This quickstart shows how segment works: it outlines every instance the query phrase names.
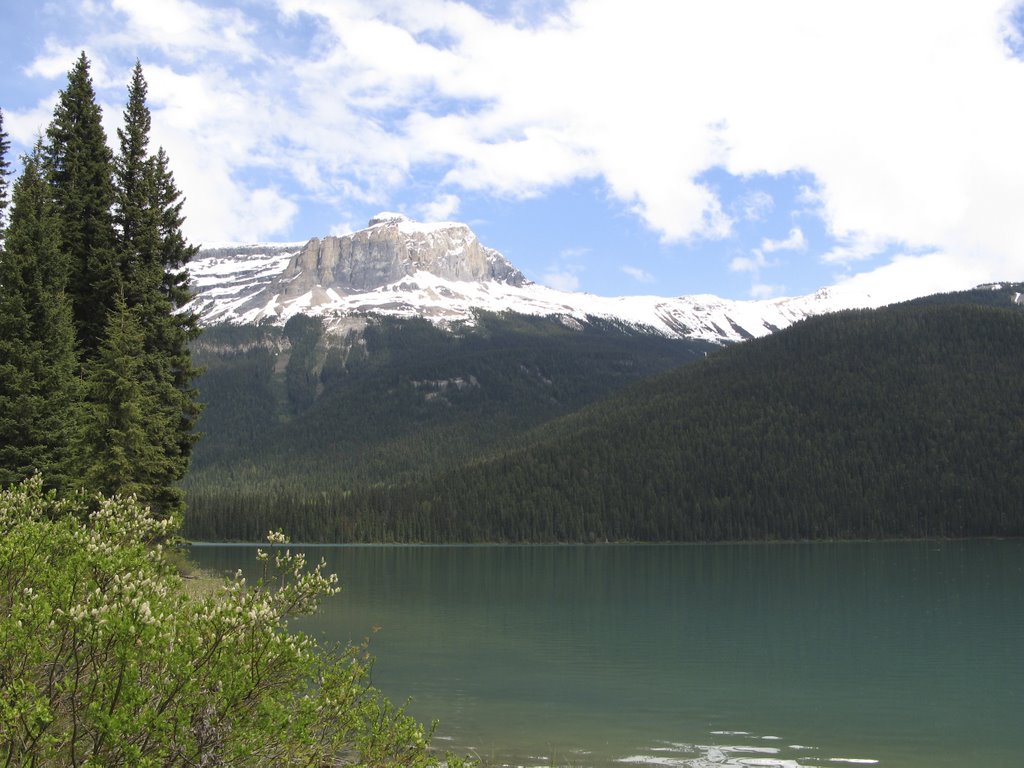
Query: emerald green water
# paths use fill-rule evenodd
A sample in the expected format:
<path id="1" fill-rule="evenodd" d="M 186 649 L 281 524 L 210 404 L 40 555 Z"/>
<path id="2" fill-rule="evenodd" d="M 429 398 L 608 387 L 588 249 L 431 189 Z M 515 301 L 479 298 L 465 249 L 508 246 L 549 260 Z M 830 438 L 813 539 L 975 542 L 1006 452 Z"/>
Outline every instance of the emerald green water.
<path id="1" fill-rule="evenodd" d="M 359 640 L 369 635 L 377 659 L 373 680 L 395 701 L 412 698 L 410 711 L 422 720 L 439 719 L 438 746 L 477 755 L 490 764 L 539 765 L 800 766 L 867 764 L 901 768 L 1024 766 L 1024 541 L 973 541 L 680 546 L 638 545 L 547 547 L 303 547 L 314 560 L 324 556 L 345 589 L 301 628 L 326 639 Z M 207 567 L 230 571 L 253 563 L 253 548 L 215 545 L 194 547 L 194 557 Z"/>

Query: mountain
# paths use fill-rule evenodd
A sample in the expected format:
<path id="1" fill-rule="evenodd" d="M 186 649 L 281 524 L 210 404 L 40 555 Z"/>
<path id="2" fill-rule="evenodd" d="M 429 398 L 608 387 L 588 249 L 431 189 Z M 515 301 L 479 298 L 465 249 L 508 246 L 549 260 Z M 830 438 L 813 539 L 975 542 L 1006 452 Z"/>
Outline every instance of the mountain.
<path id="1" fill-rule="evenodd" d="M 471 322 L 478 310 L 558 317 L 574 328 L 593 319 L 609 320 L 670 338 L 686 338 L 725 343 L 766 336 L 803 318 L 845 308 L 881 306 L 888 298 L 853 294 L 833 286 L 804 297 L 738 302 L 704 294 L 671 298 L 652 296 L 603 297 L 585 293 L 560 291 L 531 282 L 500 253 L 481 244 L 467 225 L 453 222 L 419 223 L 397 213 L 381 213 L 371 219 L 367 228 L 346 235 L 314 238 L 304 243 L 223 246 L 203 248 L 190 266 L 196 297 L 189 307 L 200 314 L 204 324 L 268 322 L 282 324 L 298 313 L 323 317 L 328 331 L 346 332 L 352 316 L 370 314 L 425 318 L 438 325 Z"/>
<path id="2" fill-rule="evenodd" d="M 669 338 L 598 320 L 572 329 L 556 318 L 477 312 L 473 327 L 453 333 L 421 318 L 373 317 L 356 324 L 349 333 L 326 333 L 323 318 L 294 315 L 283 325 L 211 325 L 193 344 L 193 360 L 205 370 L 197 384 L 205 408 L 199 426 L 203 436 L 194 450 L 192 466 L 185 484 L 192 519 L 214 513 L 247 497 L 276 498 L 297 513 L 302 504 L 283 501 L 279 495 L 326 498 L 355 489 L 423 479 L 510 448 L 529 429 L 598 401 L 650 376 L 702 358 L 722 348 L 710 342 Z M 286 526 L 295 536 L 306 530 L 297 520 Z M 242 527 L 227 537 L 244 539 L 249 529 Z"/>
<path id="3" fill-rule="evenodd" d="M 466 376 L 463 384 L 385 374 L 374 381 L 392 381 L 381 405 L 348 389 L 339 400 L 322 400 L 292 432 L 264 433 L 264 454 L 224 465 L 189 488 L 188 535 L 207 538 L 254 538 L 281 525 L 301 539 L 332 541 L 570 541 L 613 540 L 678 541 L 1024 535 L 1024 474 L 1019 471 L 1024 448 L 1024 318 L 1019 285 L 997 287 L 875 310 L 850 310 L 808 319 L 764 338 L 722 348 L 689 364 L 636 383 L 563 417 L 537 421 L 533 429 L 515 429 L 515 407 L 497 421 L 486 421 L 495 404 L 508 400 L 495 377 L 482 389 Z M 544 373 L 522 372 L 514 365 L 504 369 L 518 387 L 546 387 Z M 509 430 L 503 439 L 479 442 L 489 427 Z M 409 468 L 396 463 L 395 443 L 403 443 Z M 456 411 L 464 415 L 457 428 L 439 420 Z M 346 472 L 350 463 L 367 466 L 362 479 Z M 387 421 L 385 410 L 403 407 L 400 421 Z M 400 435 L 389 432 L 401 421 L 414 426 Z M 493 387 L 494 400 L 481 399 Z"/>
<path id="4" fill-rule="evenodd" d="M 1018 489 L 1007 477 L 1006 456 L 1024 450 L 1000 425 L 1018 423 L 1019 360 L 1006 358 L 1014 333 L 962 310 L 965 305 L 1021 306 L 1022 285 L 982 286 L 968 293 L 923 299 L 944 325 L 904 308 L 872 312 L 842 310 L 887 302 L 833 288 L 800 298 L 741 302 L 708 296 L 607 298 L 552 290 L 532 283 L 500 253 L 484 246 L 464 223 L 415 223 L 400 214 L 380 214 L 359 232 L 300 243 L 206 248 L 192 266 L 197 295 L 192 305 L 208 327 L 193 346 L 194 361 L 207 370 L 197 385 L 206 408 L 185 489 L 189 507 L 186 532 L 191 537 L 259 540 L 269 528 L 283 527 L 298 539 L 336 541 L 432 541 L 746 538 L 846 536 L 965 535 L 1023 530 L 1004 504 Z M 980 503 L 1007 523 L 967 521 L 964 511 Z"/>

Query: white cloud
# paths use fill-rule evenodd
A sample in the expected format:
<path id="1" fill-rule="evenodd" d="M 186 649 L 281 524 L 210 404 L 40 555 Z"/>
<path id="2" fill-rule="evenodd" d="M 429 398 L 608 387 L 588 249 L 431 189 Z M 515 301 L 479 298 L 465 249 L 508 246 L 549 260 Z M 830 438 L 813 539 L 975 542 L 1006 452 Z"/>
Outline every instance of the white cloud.
<path id="1" fill-rule="evenodd" d="M 751 287 L 749 294 L 752 299 L 768 299 L 778 297 L 785 294 L 785 285 L 773 285 L 757 283 Z"/>
<path id="2" fill-rule="evenodd" d="M 884 241 L 862 234 L 844 239 L 828 251 L 820 256 L 820 261 L 824 263 L 837 264 L 848 264 L 867 260 L 881 253 L 885 247 Z"/>
<path id="3" fill-rule="evenodd" d="M 70 70 L 81 53 L 81 48 L 61 44 L 54 39 L 50 38 L 45 41 L 44 52 L 35 58 L 25 70 L 25 74 L 31 77 L 41 77 L 45 79 L 63 78 Z"/>
<path id="4" fill-rule="evenodd" d="M 544 284 L 560 290 L 571 291 L 580 290 L 580 274 L 586 270 L 585 258 L 589 253 L 589 249 L 585 247 L 566 247 L 560 251 L 555 262 L 547 267 L 540 281 Z"/>
<path id="5" fill-rule="evenodd" d="M 1004 58 L 997 35 L 1004 2 L 897 6 L 879 0 L 841 6 L 800 0 L 771 5 L 738 2 L 667 4 L 649 1 L 625 5 L 608 2 L 571 2 L 565 14 L 528 29 L 508 27 L 458 3 L 387 4 L 387 16 L 358 21 L 373 32 L 360 44 L 356 28 L 343 42 L 361 65 L 377 73 L 387 95 L 398 100 L 425 84 L 450 98 L 480 100 L 455 115 L 419 113 L 406 126 L 429 157 L 451 161 L 448 184 L 524 197 L 575 179 L 602 176 L 611 192 L 667 240 L 729 236 L 733 225 L 715 192 L 694 179 L 716 163 L 739 175 L 804 170 L 817 177 L 816 193 L 831 230 L 844 239 L 863 232 L 875 242 L 943 244 L 975 230 L 979 216 L 973 200 L 1022 199 L 1016 180 L 1024 177 L 1013 139 L 1024 126 L 1024 112 L 1008 95 L 1024 89 L 1020 66 Z M 416 34 L 427 27 L 446 31 L 453 42 L 442 52 L 417 41 Z M 862 257 L 864 247 L 844 246 L 828 256 L 830 262 Z M 288 5 L 326 12 L 324 3 L 295 0 Z M 744 210 L 745 217 L 763 216 L 764 198 Z M 1000 240 L 992 245 L 1005 252 L 1022 244 Z M 387 50 L 366 41 L 386 39 L 394 44 Z M 977 138 L 994 135 L 1001 140 L 983 146 Z M 332 15 L 333 27 L 344 26 L 340 14 Z M 689 77 L 695 72 L 714 72 L 714 77 Z"/>
<path id="6" fill-rule="evenodd" d="M 366 222 L 357 227 L 351 218 L 336 223 L 329 228 L 329 234 L 335 236 L 340 236 L 352 233 L 364 227 Z"/>
<path id="7" fill-rule="evenodd" d="M 579 289 L 580 283 L 578 275 L 571 271 L 552 269 L 545 272 L 542 281 L 545 285 L 558 290 L 569 291 L 575 291 Z"/>
<path id="8" fill-rule="evenodd" d="M 823 205 L 823 200 L 820 191 L 808 185 L 801 185 L 799 189 L 799 193 L 796 199 L 799 203 L 815 208 Z"/>
<path id="9" fill-rule="evenodd" d="M 430 202 L 420 205 L 419 209 L 424 221 L 430 222 L 445 221 L 451 220 L 458 211 L 461 203 L 459 197 L 453 194 L 442 194 Z"/>
<path id="10" fill-rule="evenodd" d="M 19 111 L 12 111 L 4 110 L 4 128 L 13 142 L 19 144 L 27 150 L 33 146 L 37 137 L 45 133 L 46 127 L 52 119 L 54 106 L 58 98 L 58 94 L 54 93 L 51 97 L 43 100 L 31 109 Z"/>
<path id="11" fill-rule="evenodd" d="M 774 208 L 774 200 L 772 196 L 766 192 L 759 190 L 746 195 L 740 202 L 743 218 L 748 221 L 762 221 L 767 214 Z"/>
<path id="12" fill-rule="evenodd" d="M 270 240 L 279 238 L 299 212 L 299 206 L 273 187 L 250 187 L 240 184 L 229 176 L 225 168 L 208 168 L 202 179 L 193 179 L 188 172 L 196 168 L 198 163 L 182 164 L 175 162 L 175 166 L 184 168 L 186 172 L 175 171 L 179 188 L 187 191 L 185 210 L 187 234 L 198 244 L 205 242 L 249 242 Z M 196 204 L 196 197 L 190 190 L 202 189 L 204 193 L 200 197 L 201 204 Z"/>
<path id="13" fill-rule="evenodd" d="M 775 241 L 765 240 L 762 244 L 762 248 L 756 248 L 752 250 L 749 256 L 739 256 L 731 259 L 728 266 L 730 271 L 750 274 L 752 284 L 748 295 L 755 299 L 766 299 L 782 295 L 786 286 L 777 284 L 773 285 L 762 282 L 761 277 L 762 271 L 770 267 L 777 266 L 777 262 L 769 260 L 764 251 L 783 250 L 788 242 L 790 249 L 797 240 L 792 231 L 786 241 Z M 763 247 L 767 244 L 768 248 Z"/>
<path id="14" fill-rule="evenodd" d="M 798 251 L 807 249 L 807 243 L 802 230 L 798 227 L 794 227 L 790 231 L 787 237 L 781 240 L 773 240 L 766 238 L 762 240 L 761 247 L 762 251 L 768 253 L 785 250 Z"/>
<path id="15" fill-rule="evenodd" d="M 250 38 L 256 27 L 237 9 L 212 9 L 190 0 L 110 0 L 111 8 L 124 16 L 125 23 L 114 36 L 137 45 L 152 46 L 166 52 L 172 52 L 191 61 L 214 52 L 230 54 L 248 62 L 257 55 L 257 49 Z"/>
<path id="16" fill-rule="evenodd" d="M 758 249 L 754 249 L 750 256 L 742 256 L 731 259 L 729 263 L 729 270 L 735 272 L 749 272 L 755 275 L 759 274 L 760 270 L 770 265 L 763 252 Z"/>
<path id="17" fill-rule="evenodd" d="M 98 0 L 84 0 L 79 4 L 79 8 L 83 15 L 98 17 L 104 13 L 106 9 L 102 3 Z"/>
<path id="18" fill-rule="evenodd" d="M 655 282 L 655 277 L 647 271 L 637 267 L 631 266 L 623 266 L 622 271 L 635 280 L 642 283 L 651 283 Z"/>
<path id="19" fill-rule="evenodd" d="M 570 247 L 562 249 L 559 254 L 559 257 L 562 261 L 567 262 L 579 263 L 582 258 L 589 254 L 591 249 L 587 247 L 578 246 L 576 247 Z"/>
<path id="20" fill-rule="evenodd" d="M 832 290 L 835 294 L 855 297 L 870 296 L 877 305 L 892 303 L 928 294 L 959 290 L 991 280 L 991 273 L 986 265 L 965 260 L 943 251 L 919 255 L 898 254 L 888 264 L 868 272 L 846 277 L 837 277 L 837 281 Z"/>
<path id="21" fill-rule="evenodd" d="M 189 197 L 190 233 L 216 240 L 250 222 L 268 235 L 291 219 L 298 200 L 256 174 L 291 173 L 311 199 L 328 203 L 387 202 L 421 166 L 433 169 L 456 198 L 459 188 L 516 198 L 541 195 L 555 186 L 592 178 L 667 242 L 730 237 L 737 227 L 732 215 L 758 221 L 769 201 L 752 198 L 741 208 L 725 207 L 718 191 L 699 181 L 708 169 L 720 167 L 737 176 L 799 172 L 815 179 L 806 196 L 839 244 L 821 257 L 826 263 L 853 266 L 904 243 L 909 250 L 933 249 L 945 259 L 901 261 L 900 276 L 914 268 L 942 269 L 945 276 L 1019 277 L 1024 233 L 1024 154 L 1018 149 L 1024 125 L 1024 65 L 1007 55 L 1007 0 L 931 3 L 722 0 L 695 2 L 568 0 L 547 17 L 534 4 L 501 20 L 456 0 L 276 0 L 273 19 L 257 3 L 217 9 L 193 0 L 108 0 L 110 13 L 92 15 L 88 44 L 98 73 L 121 74 L 141 49 L 161 54 L 158 66 L 147 65 L 155 126 Z M 68 70 L 80 48 L 50 40 L 29 71 L 37 77 L 57 77 Z M 279 47 L 279 27 L 303 23 L 315 31 L 305 46 Z M 758 254 L 733 260 L 732 269 L 752 272 L 785 239 L 764 242 Z M 445 206 L 441 196 L 423 206 Z"/>

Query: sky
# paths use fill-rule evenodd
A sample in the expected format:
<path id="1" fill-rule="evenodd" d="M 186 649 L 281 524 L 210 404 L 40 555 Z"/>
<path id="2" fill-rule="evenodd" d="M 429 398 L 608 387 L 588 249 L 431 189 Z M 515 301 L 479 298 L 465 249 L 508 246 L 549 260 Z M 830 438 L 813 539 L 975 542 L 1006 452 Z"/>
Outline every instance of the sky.
<path id="1" fill-rule="evenodd" d="M 832 284 L 895 298 L 1024 277 L 1024 4 L 991 0 L 307 0 L 0 0 L 0 100 L 14 164 L 45 129 L 74 60 L 85 50 L 112 146 L 124 107 L 131 68 L 139 59 L 149 86 L 153 144 L 165 147 L 186 203 L 186 234 L 193 243 L 294 242 L 361 229 L 379 211 L 398 211 L 420 221 L 460 220 L 539 284 L 611 296 L 711 294 L 736 299 L 805 295 Z"/>

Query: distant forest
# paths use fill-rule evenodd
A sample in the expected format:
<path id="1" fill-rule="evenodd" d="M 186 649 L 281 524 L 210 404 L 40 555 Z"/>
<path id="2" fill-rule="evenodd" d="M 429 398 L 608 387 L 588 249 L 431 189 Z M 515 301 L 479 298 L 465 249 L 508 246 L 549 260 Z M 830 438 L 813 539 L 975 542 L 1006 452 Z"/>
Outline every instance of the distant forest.
<path id="1" fill-rule="evenodd" d="M 255 540 L 279 526 L 305 541 L 486 542 L 694 541 L 907 537 L 1018 536 L 1024 532 L 1024 310 L 1011 302 L 1020 285 L 938 297 L 879 310 L 849 311 L 812 318 L 762 339 L 722 348 L 675 342 L 606 325 L 571 331 L 552 319 L 483 316 L 477 330 L 450 335 L 420 321 L 379 320 L 331 346 L 317 320 L 297 319 L 285 328 L 220 328 L 207 332 L 194 354 L 208 369 L 199 386 L 207 405 L 202 426 L 206 434 L 186 486 L 189 509 L 186 534 L 196 539 Z"/>
<path id="2" fill-rule="evenodd" d="M 370 318 L 346 335 L 326 334 L 320 319 L 295 316 L 284 326 L 217 326 L 207 329 L 193 347 L 196 363 L 206 368 L 198 386 L 206 406 L 199 425 L 202 434 L 186 485 L 195 520 L 223 504 L 247 506 L 254 499 L 315 493 L 318 497 L 344 495 L 356 487 L 391 485 L 458 467 L 516 442 L 517 436 L 535 426 L 576 411 L 646 377 L 714 352 L 719 347 L 700 341 L 679 342 L 599 321 L 576 331 L 556 319 L 480 313 L 472 325 L 450 332 L 421 319 Z"/>

